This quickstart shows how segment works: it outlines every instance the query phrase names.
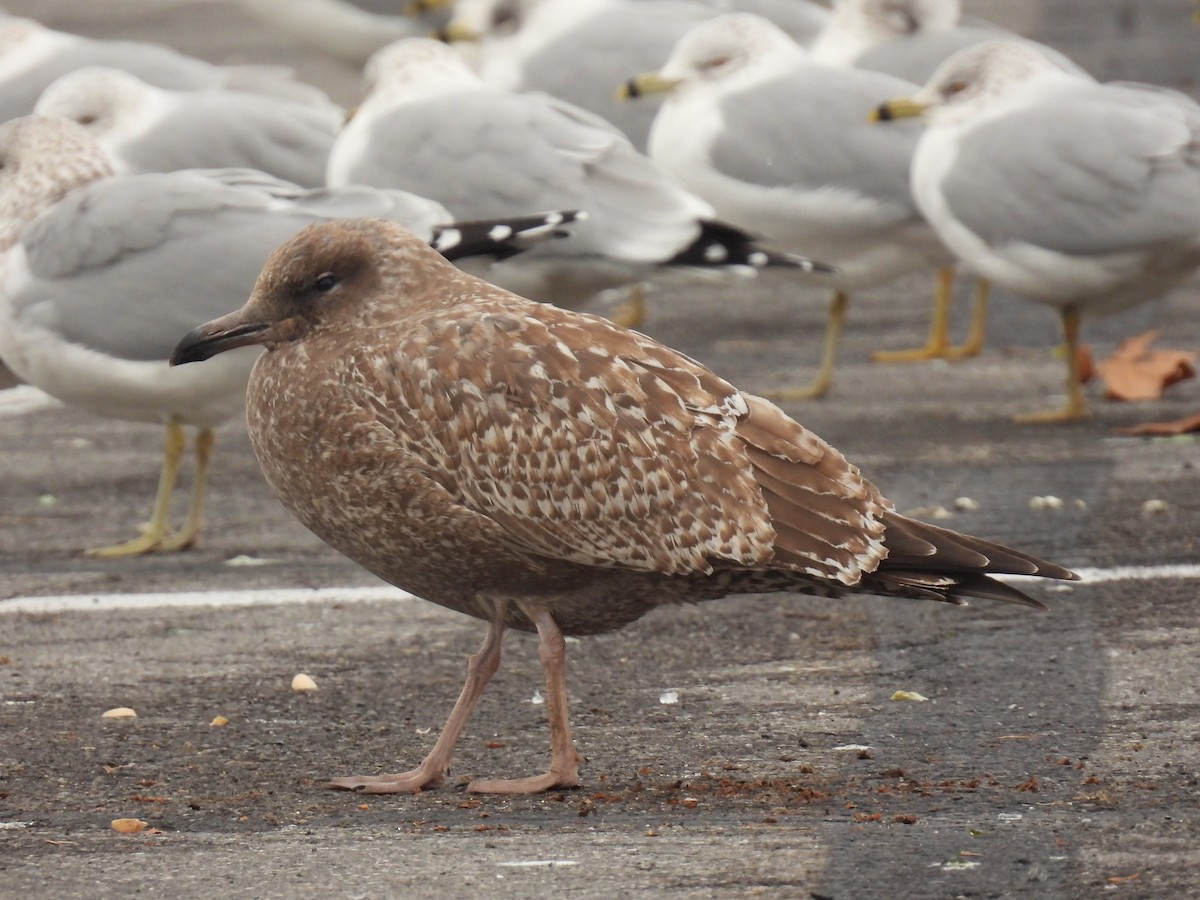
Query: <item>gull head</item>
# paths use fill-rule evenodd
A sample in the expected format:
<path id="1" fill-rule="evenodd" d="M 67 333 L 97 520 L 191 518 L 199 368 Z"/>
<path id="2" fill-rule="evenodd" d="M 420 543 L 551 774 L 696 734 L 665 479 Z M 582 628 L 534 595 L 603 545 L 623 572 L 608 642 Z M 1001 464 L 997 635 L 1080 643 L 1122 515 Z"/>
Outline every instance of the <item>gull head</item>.
<path id="1" fill-rule="evenodd" d="M 15 243 L 24 227 L 76 189 L 113 174 L 113 168 L 102 148 L 85 128 L 69 120 L 39 116 L 27 116 L 0 124 L 0 252 L 7 250 Z"/>
<path id="2" fill-rule="evenodd" d="M 957 25 L 961 17 L 961 0 L 835 0 L 831 13 L 831 26 L 854 35 L 867 45 L 918 33 L 949 30 Z"/>
<path id="3" fill-rule="evenodd" d="M 1030 81 L 1048 73 L 1077 78 L 1051 60 L 1034 44 L 1009 40 L 997 40 L 970 46 L 952 55 L 937 68 L 926 85 L 911 97 L 888 100 L 876 109 L 874 119 L 886 120 L 923 116 L 932 124 L 952 124 L 973 119 L 1000 105 L 1008 98 L 1023 91 Z"/>
<path id="4" fill-rule="evenodd" d="M 768 20 L 752 13 L 732 13 L 712 18 L 691 29 L 680 38 L 661 70 L 634 76 L 618 90 L 618 97 L 631 98 L 649 94 L 688 91 L 709 85 L 738 86 L 785 68 L 805 52 L 786 32 Z"/>
<path id="5" fill-rule="evenodd" d="M 35 114 L 71 120 L 86 128 L 98 139 L 129 127 L 150 101 L 157 90 L 132 74 L 113 68 L 96 66 L 83 68 L 62 76 L 44 90 L 35 107 Z"/>
<path id="6" fill-rule="evenodd" d="M 379 97 L 410 96 L 423 96 L 463 86 L 480 84 L 478 77 L 454 48 L 442 42 L 429 38 L 405 38 L 387 45 L 374 53 L 364 67 L 364 77 L 369 89 L 368 100 Z"/>
<path id="7" fill-rule="evenodd" d="M 271 350 L 326 333 L 360 334 L 393 315 L 402 316 L 419 310 L 425 298 L 435 303 L 439 300 L 438 275 L 457 271 L 423 240 L 392 222 L 375 219 L 346 219 L 310 225 L 275 250 L 268 259 L 246 304 L 241 309 L 194 328 L 179 342 L 171 358 L 172 365 L 201 361 L 240 346 L 261 345 Z"/>

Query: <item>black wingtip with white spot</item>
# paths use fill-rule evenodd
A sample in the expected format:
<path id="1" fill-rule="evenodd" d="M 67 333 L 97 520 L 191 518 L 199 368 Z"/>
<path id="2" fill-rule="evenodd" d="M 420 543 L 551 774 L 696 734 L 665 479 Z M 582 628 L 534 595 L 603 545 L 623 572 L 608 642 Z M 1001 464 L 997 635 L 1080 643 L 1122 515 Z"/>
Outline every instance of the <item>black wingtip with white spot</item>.
<path id="1" fill-rule="evenodd" d="M 527 216 L 458 222 L 434 228 L 430 244 L 450 261 L 473 257 L 489 257 L 496 260 L 503 260 L 529 249 L 546 240 L 569 237 L 569 230 L 565 227 L 587 218 L 583 211 L 557 210 Z"/>
<path id="2" fill-rule="evenodd" d="M 752 235 L 726 223 L 713 220 L 701 220 L 701 233 L 694 241 L 665 264 L 675 266 L 688 266 L 709 268 L 720 267 L 746 267 L 757 269 L 772 267 L 790 268 L 809 273 L 830 273 L 837 271 L 832 267 L 796 254 L 764 249 Z"/>

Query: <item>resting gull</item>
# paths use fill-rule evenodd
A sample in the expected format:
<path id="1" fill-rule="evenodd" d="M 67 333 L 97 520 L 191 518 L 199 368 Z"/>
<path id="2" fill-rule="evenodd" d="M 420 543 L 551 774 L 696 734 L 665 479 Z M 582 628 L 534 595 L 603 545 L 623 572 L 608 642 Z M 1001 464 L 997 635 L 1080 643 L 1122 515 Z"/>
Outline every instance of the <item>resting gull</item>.
<path id="1" fill-rule="evenodd" d="M 878 109 L 881 119 L 923 116 L 928 124 L 913 161 L 913 190 L 918 205 L 949 247 L 975 271 L 1018 294 L 1058 309 L 1068 349 L 1067 401 L 1063 408 L 1020 417 L 1037 421 L 1072 419 L 1089 414 L 1080 378 L 1077 344 L 1081 317 L 1114 312 L 1164 294 L 1200 265 L 1200 106 L 1182 94 L 1148 85 L 1102 84 L 1063 69 L 1026 44 L 998 41 L 964 49 L 940 66 L 928 84 L 910 98 L 889 101 Z"/>
<path id="2" fill-rule="evenodd" d="M 502 255 L 520 249 L 529 238 L 519 232 L 530 227 L 539 235 L 555 229 L 538 217 L 493 229 L 491 224 L 434 229 L 451 218 L 442 206 L 414 195 L 360 187 L 309 192 L 256 172 L 242 170 L 115 176 L 102 150 L 83 128 L 70 121 L 30 116 L 0 125 L 0 311 L 0 357 L 21 378 L 62 401 L 104 416 L 167 425 L 167 442 L 158 495 L 151 521 L 140 538 L 92 551 L 93 555 L 112 556 L 182 549 L 194 543 L 201 529 L 207 468 L 215 426 L 242 413 L 246 382 L 256 352 L 247 349 L 206 366 L 169 370 L 166 361 L 179 334 L 246 298 L 269 251 L 309 222 L 362 214 L 394 218 L 455 255 L 481 250 Z M 184 450 L 184 425 L 197 427 L 195 490 L 185 525 L 173 535 L 167 525 L 168 506 Z"/>
<path id="3" fill-rule="evenodd" d="M 752 14 L 736 12 L 699 25 L 682 39 L 660 70 L 631 78 L 625 89 L 626 94 L 669 93 L 651 132 L 650 156 L 688 187 L 711 203 L 720 217 L 750 231 L 771 235 L 787 248 L 823 260 L 837 271 L 822 278 L 834 292 L 819 373 L 808 387 L 772 392 L 776 398 L 794 399 L 824 395 L 830 386 L 844 312 L 850 292 L 875 286 L 910 271 L 951 265 L 953 258 L 920 214 L 909 192 L 909 168 L 921 129 L 917 126 L 884 134 L 868 122 L 871 111 L 889 92 L 916 87 L 886 74 L 822 65 L 772 23 Z M 939 294 L 942 310 L 948 305 L 950 277 L 943 277 Z"/>
<path id="4" fill-rule="evenodd" d="M 325 107 L 216 87 L 182 91 L 157 88 L 122 70 L 104 67 L 87 67 L 65 75 L 45 90 L 35 106 L 36 114 L 70 119 L 88 127 L 108 154 L 118 172 L 128 174 L 196 168 L 246 167 L 258 170 L 306 187 L 324 186 L 327 157 L 345 114 L 332 105 Z"/>
<path id="5" fill-rule="evenodd" d="M 543 91 L 600 116 L 619 128 L 644 153 L 658 103 L 620 104 L 613 95 L 612 86 L 630 73 L 660 64 L 684 32 L 732 6 L 773 14 L 773 20 L 801 42 L 811 38 L 822 25 L 827 11 L 805 0 L 738 0 L 734 4 L 686 0 L 515 0 L 459 0 L 447 31 L 452 38 L 482 39 L 477 66 L 484 81 L 503 91 Z M 511 33 L 493 35 L 493 21 L 516 19 Z"/>
<path id="6" fill-rule="evenodd" d="M 430 601 L 487 621 L 487 638 L 469 664 L 465 688 L 431 752 L 416 769 L 402 774 L 338 778 L 331 786 L 373 793 L 414 792 L 443 783 L 464 722 L 499 663 L 503 636 L 509 627 L 539 634 L 553 759 L 544 776 L 471 782 L 471 792 L 523 793 L 578 785 L 578 762 L 568 718 L 564 637 L 613 631 L 659 606 L 746 593 L 789 591 L 834 597 L 861 592 L 962 603 L 969 596 L 1040 606 L 1036 600 L 989 576 L 1008 572 L 1073 580 L 1072 572 L 1017 551 L 904 517 L 838 452 L 767 401 L 740 391 L 693 360 L 647 337 L 593 316 L 528 301 L 458 271 L 403 228 L 377 220 L 348 220 L 309 227 L 273 254 L 243 308 L 193 330 L 177 345 L 172 363 L 189 363 L 248 346 L 266 346 L 249 379 L 247 412 L 251 439 L 264 473 L 282 502 L 321 538 L 377 575 Z"/>
<path id="7" fill-rule="evenodd" d="M 437 41 L 417 38 L 398 41 L 374 55 L 366 70 L 372 90 L 337 139 L 329 159 L 328 184 L 355 183 L 417 191 L 444 204 L 458 218 L 489 218 L 532 209 L 581 208 L 590 216 L 567 241 L 546 244 L 523 257 L 509 272 L 499 266 L 488 278 L 535 300 L 573 306 L 601 291 L 637 283 L 663 265 L 705 266 L 722 270 L 780 263 L 808 270 L 814 268 L 807 260 L 768 253 L 744 232 L 715 221 L 713 208 L 632 147 L 621 133 L 597 116 L 547 95 L 506 93 L 485 85 L 451 48 Z M 636 301 L 633 321 L 641 320 Z"/>
<path id="8" fill-rule="evenodd" d="M 296 81 L 289 70 L 276 66 L 217 66 L 159 45 L 142 42 L 93 39 L 51 29 L 27 18 L 0 18 L 0 121 L 30 114 L 43 90 L 64 74 L 89 65 L 102 65 L 123 69 L 156 86 L 172 89 L 186 90 L 215 86 L 245 90 L 320 105 L 330 104 L 326 95 L 315 87 Z"/>

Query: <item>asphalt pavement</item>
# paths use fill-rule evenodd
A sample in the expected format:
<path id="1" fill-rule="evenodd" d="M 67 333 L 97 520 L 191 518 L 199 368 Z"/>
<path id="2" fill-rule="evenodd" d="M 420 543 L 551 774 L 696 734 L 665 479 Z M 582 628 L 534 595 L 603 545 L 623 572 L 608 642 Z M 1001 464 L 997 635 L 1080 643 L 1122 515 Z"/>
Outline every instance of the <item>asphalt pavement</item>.
<path id="1" fill-rule="evenodd" d="M 1093 387 L 1094 418 L 1074 425 L 1016 426 L 1010 416 L 1059 399 L 1062 373 L 1054 315 L 1013 297 L 997 297 L 985 354 L 962 362 L 879 367 L 869 352 L 922 341 L 932 279 L 912 276 L 853 303 L 834 391 L 827 399 L 786 408 L 858 464 L 901 509 L 1080 569 L 1083 583 L 1027 585 L 1051 609 L 1046 614 L 979 601 L 968 609 L 882 599 L 742 598 L 658 611 L 623 631 L 568 644 L 572 717 L 586 762 L 580 789 L 527 798 L 468 797 L 461 789 L 468 776 L 528 775 L 544 764 L 548 748 L 535 643 L 519 634 L 463 737 L 449 786 L 416 796 L 366 797 L 324 790 L 327 777 L 408 768 L 428 750 L 461 684 L 467 656 L 483 637 L 481 623 L 394 592 L 325 547 L 289 517 L 262 482 L 243 431 L 224 429 L 215 458 L 209 526 L 202 546 L 183 554 L 104 563 L 80 556 L 81 547 L 125 538 L 150 510 L 162 434 L 43 403 L 25 391 L 0 396 L 0 896 L 82 898 L 130 895 L 257 898 L 462 896 L 472 891 L 515 897 L 1174 897 L 1200 896 L 1200 570 L 1200 459 L 1195 438 L 1119 437 L 1118 427 L 1200 412 L 1200 382 L 1181 382 L 1155 403 L 1107 404 Z M 777 275 L 754 281 L 665 287 L 652 297 L 645 331 L 689 353 L 751 392 L 803 382 L 816 363 L 825 306 L 821 293 Z M 1152 79 L 1195 93 L 1196 46 L 1188 3 L 1061 2 L 999 4 L 1033 32 L 1084 59 L 1103 77 Z M 350 103 L 356 84 L 345 66 L 278 39 L 217 3 L 6 1 L 7 8 L 92 34 L 156 39 L 217 61 L 288 61 Z M 1200 286 L 1195 281 L 1160 300 L 1084 329 L 1099 356 L 1124 337 L 1158 327 L 1167 346 L 1200 350 Z M 117 834 L 110 822 L 127 816 L 149 823 L 140 834 Z M 290 683 L 302 671 L 320 690 L 298 694 Z M 116 706 L 136 709 L 134 719 L 100 718 Z M 928 701 L 892 701 L 895 691 L 917 692 Z"/>

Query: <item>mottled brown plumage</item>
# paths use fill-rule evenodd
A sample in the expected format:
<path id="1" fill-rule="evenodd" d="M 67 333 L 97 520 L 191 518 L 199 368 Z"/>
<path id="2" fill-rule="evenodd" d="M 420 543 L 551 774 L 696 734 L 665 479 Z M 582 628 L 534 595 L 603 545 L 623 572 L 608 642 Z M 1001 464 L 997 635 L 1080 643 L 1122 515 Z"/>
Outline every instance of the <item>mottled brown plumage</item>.
<path id="1" fill-rule="evenodd" d="M 548 683 L 548 706 L 554 755 L 550 773 L 536 778 L 472 784 L 474 790 L 521 791 L 577 784 L 576 758 L 567 723 L 563 635 L 597 633 L 621 627 L 661 604 L 706 600 L 741 592 L 794 591 L 831 596 L 862 591 L 960 602 L 967 595 L 1040 605 L 987 573 L 1014 573 L 1073 579 L 1071 572 L 1019 552 L 905 518 L 840 453 L 761 398 L 741 392 L 696 362 L 653 340 L 602 319 L 529 302 L 460 272 L 417 239 L 388 222 L 353 220 L 308 228 L 273 255 L 244 309 L 196 329 L 177 348 L 175 362 L 188 362 L 252 342 L 267 346 L 249 382 L 248 415 L 253 444 L 267 478 L 284 503 L 317 535 L 379 576 L 429 600 L 489 621 L 488 639 L 470 665 L 467 684 L 433 752 L 417 770 L 399 775 L 338 780 L 335 786 L 378 792 L 417 790 L 443 781 L 458 732 L 499 659 L 500 639 L 507 627 L 538 631 Z"/>

